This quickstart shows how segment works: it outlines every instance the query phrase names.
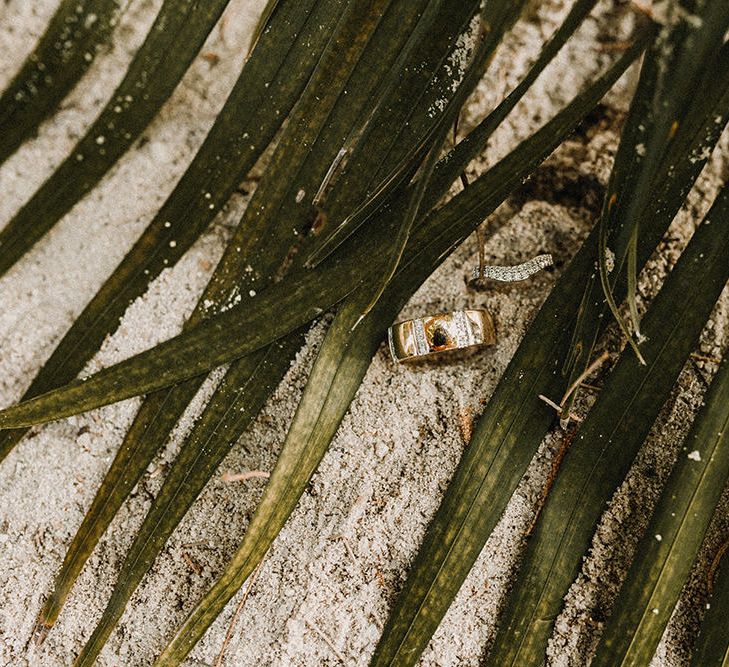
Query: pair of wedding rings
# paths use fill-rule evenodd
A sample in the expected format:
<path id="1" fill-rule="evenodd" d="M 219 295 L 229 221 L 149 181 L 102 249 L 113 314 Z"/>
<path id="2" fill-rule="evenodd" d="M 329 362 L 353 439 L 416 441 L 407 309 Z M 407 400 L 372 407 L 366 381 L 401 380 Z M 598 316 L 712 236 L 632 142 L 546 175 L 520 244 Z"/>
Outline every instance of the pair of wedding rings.
<path id="1" fill-rule="evenodd" d="M 496 341 L 493 319 L 488 311 L 480 309 L 456 311 L 402 321 L 391 326 L 388 331 L 388 339 L 391 355 L 396 362 L 416 361 L 446 352 L 450 352 L 491 345 Z M 474 278 L 484 278 L 506 282 L 523 280 L 553 263 L 551 255 L 540 255 L 525 263 L 515 266 L 504 267 L 494 266 L 474 270 Z"/>

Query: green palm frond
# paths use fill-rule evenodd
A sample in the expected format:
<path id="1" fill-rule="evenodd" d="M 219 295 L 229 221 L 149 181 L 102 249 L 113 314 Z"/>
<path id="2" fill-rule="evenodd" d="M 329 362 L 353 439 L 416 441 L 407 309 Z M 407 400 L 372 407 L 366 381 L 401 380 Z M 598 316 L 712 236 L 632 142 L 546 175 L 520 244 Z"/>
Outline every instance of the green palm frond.
<path id="1" fill-rule="evenodd" d="M 713 582 L 713 592 L 709 609 L 704 620 L 696 645 L 692 659 L 691 667 L 727 667 L 729 663 L 729 636 L 726 631 L 726 620 L 729 613 L 729 562 L 724 553 L 724 558 L 719 563 L 719 569 Z"/>
<path id="2" fill-rule="evenodd" d="M 270 143 L 301 93 L 323 49 L 325 39 L 332 29 L 340 3 L 311 1 L 282 3 L 271 22 L 271 38 L 261 41 L 248 60 L 226 103 L 191 165 L 138 241 L 76 320 L 37 375 L 24 395 L 26 399 L 44 393 L 73 379 L 98 349 L 106 336 L 113 332 L 129 303 L 145 292 L 151 281 L 165 268 L 177 261 L 192 245 L 227 201 Z M 23 428 L 0 433 L 0 459 L 4 459 L 25 432 Z"/>
<path id="3" fill-rule="evenodd" d="M 259 349 L 314 319 L 352 292 L 358 283 L 381 271 L 387 261 L 374 250 L 391 238 L 392 221 L 383 218 L 377 221 L 361 239 L 357 237 L 343 247 L 340 253 L 321 264 L 317 272 L 300 270 L 258 294 L 252 302 L 238 304 L 148 351 L 102 370 L 90 377 L 71 382 L 62 388 L 0 411 L 0 428 L 18 428 L 65 417 L 168 386 L 203 373 L 215 367 Z M 415 229 L 402 261 L 415 261 L 424 252 L 447 253 L 473 231 L 475 225 L 457 216 L 448 216 L 444 225 L 437 227 L 433 219 L 427 219 Z M 504 160 L 470 187 L 467 195 L 457 201 L 461 207 L 482 196 L 482 189 L 491 186 L 492 178 L 499 178 L 513 166 Z M 620 62 L 626 67 L 643 48 L 639 41 Z M 519 182 L 512 177 L 504 182 L 513 189 Z M 269 314 L 274 308 L 281 316 L 272 322 Z M 556 123 L 548 128 L 553 134 L 562 126 Z M 536 166 L 540 161 L 537 157 L 529 165 Z M 481 207 L 475 203 L 470 208 Z"/>
<path id="4" fill-rule="evenodd" d="M 94 187 L 136 140 L 174 90 L 225 8 L 229 0 L 165 0 L 145 40 L 129 66 L 127 73 L 100 114 L 66 159 L 21 208 L 0 232 L 0 276 L 20 258 L 87 193 Z"/>
<path id="5" fill-rule="evenodd" d="M 0 163 L 4 162 L 22 143 L 33 136 L 42 122 L 56 111 L 62 101 L 92 64 L 100 48 L 110 39 L 120 11 L 121 0 L 63 0 L 50 21 L 46 30 L 31 54 L 0 97 Z"/>
<path id="6" fill-rule="evenodd" d="M 162 494 L 150 513 L 151 519 L 140 532 L 136 542 L 145 551 L 141 557 L 130 552 L 128 573 L 125 568 L 106 614 L 80 661 L 91 660 L 122 611 L 124 604 L 168 536 L 255 412 L 240 414 L 238 386 L 246 386 L 249 392 L 259 386 L 246 377 L 256 368 L 262 368 L 252 376 L 263 390 L 270 390 L 277 382 L 265 380 L 273 373 L 278 380 L 298 345 L 293 345 L 288 353 L 274 365 L 264 352 L 242 360 L 231 367 L 223 384 L 215 393 L 201 422 L 186 443 L 184 451 L 194 455 L 193 460 L 181 453 L 173 470 L 180 470 L 180 483 L 173 471 L 166 482 Z M 92 513 L 87 518 L 72 546 L 53 595 L 41 615 L 40 626 L 42 632 L 55 617 L 80 567 L 116 509 L 158 448 L 165 431 L 169 431 L 200 383 L 199 379 L 152 396 L 143 406 L 95 501 Z M 277 252 L 265 235 L 256 236 L 253 229 L 268 229 L 269 217 L 258 215 L 254 201 L 236 236 L 230 243 L 229 252 L 211 281 L 211 286 L 201 300 L 208 312 L 211 304 L 217 302 L 224 306 L 242 290 L 241 264 L 256 258 L 257 277 L 251 284 L 260 289 L 262 271 L 279 274 L 290 249 L 285 242 Z M 306 134 L 317 131 L 311 120 L 313 103 L 321 112 L 322 122 L 327 118 L 316 77 L 311 85 L 310 104 L 296 109 L 288 128 L 280 140 L 278 151 L 285 151 L 288 146 L 307 146 Z M 417 19 L 417 6 L 410 6 L 388 14 L 383 27 L 367 46 L 368 58 L 383 63 L 386 51 L 382 38 L 393 34 L 392 25 L 407 27 L 409 17 Z M 331 121 L 344 114 L 329 114 L 329 136 L 314 150 L 302 153 L 309 181 L 326 168 L 336 130 Z M 295 187 L 282 177 L 293 166 L 290 160 L 277 169 L 275 156 L 259 189 L 270 199 L 279 187 L 281 201 L 292 200 L 286 189 Z M 345 110 L 366 102 L 369 93 L 366 85 L 355 86 L 352 93 L 336 103 Z M 275 216 L 275 208 L 270 208 L 270 219 L 288 226 L 297 214 L 305 224 L 307 216 L 294 199 L 287 214 Z M 366 57 L 348 81 L 354 84 L 365 70 Z M 166 511 L 166 531 L 155 517 L 159 508 Z M 331 83 L 331 71 L 319 70 L 318 79 Z M 388 48 L 394 55 L 399 48 L 399 41 L 389 38 Z M 175 498 L 174 509 L 164 502 L 168 488 Z M 426 97 L 421 107 L 423 116 L 431 101 Z M 201 452 L 197 452 L 196 446 L 202 439 L 207 443 Z M 331 59 L 332 67 L 341 67 L 342 59 Z M 281 355 L 280 345 L 273 345 L 274 354 Z M 448 78 L 443 78 L 440 87 L 449 87 Z M 286 238 L 285 227 L 275 237 Z M 151 542 L 147 524 L 155 531 Z M 184 490 L 174 487 L 184 481 Z M 250 405 L 246 396 L 243 405 Z M 297 186 L 308 186 L 300 181 Z"/>
<path id="7" fill-rule="evenodd" d="M 364 86 L 345 98 L 337 97 L 335 87 L 330 92 L 333 110 L 328 112 L 321 90 L 324 82 L 330 84 L 336 73 L 352 82 L 367 65 L 367 59 L 386 59 L 385 44 L 374 36 L 362 56 L 350 63 L 332 56 L 343 52 L 338 44 L 329 49 L 330 57 L 321 59 L 318 71 L 295 109 L 277 148 L 277 153 L 285 153 L 291 159 L 278 162 L 275 154 L 256 195 L 201 301 L 192 323 L 216 308 L 225 308 L 249 287 L 257 289 L 281 273 L 282 267 L 294 265 L 298 259 L 290 256 L 291 241 L 287 231 L 298 215 L 302 236 L 308 223 L 308 211 L 301 208 L 290 190 L 309 186 L 306 181 L 291 182 L 283 176 L 293 165 L 290 147 L 297 146 L 309 180 L 321 178 L 331 159 L 332 142 L 337 132 L 331 120 L 366 103 L 368 89 Z M 120 615 L 124 605 L 166 539 L 190 506 L 221 460 L 279 381 L 300 344 L 300 337 L 294 334 L 285 345 L 277 344 L 233 364 L 211 400 L 199 424 L 190 436 L 145 524 L 139 534 L 119 582 L 106 613 L 79 662 L 91 661 Z M 161 400 L 178 408 L 154 415 L 155 429 L 164 421 L 168 432 L 202 381 L 198 379 L 176 387 L 163 398 L 154 399 L 149 409 L 143 406 L 146 416 Z M 394 25 L 402 25 L 401 37 L 406 35 L 407 18 L 418 16 L 417 6 L 410 5 L 387 15 L 381 35 L 390 37 L 388 47 L 394 55 L 402 40 L 392 39 Z M 332 136 L 321 142 L 315 142 L 317 126 L 312 120 L 312 107 L 318 108 L 320 123 L 328 122 Z M 348 41 L 341 32 L 361 23 L 359 15 L 353 14 L 343 19 L 331 40 Z M 277 199 L 281 208 L 271 207 L 262 216 L 256 198 L 265 194 L 269 202 Z M 158 511 L 166 512 L 164 529 L 156 518 Z M 269 236 L 273 225 L 279 244 L 271 243 Z M 172 509 L 166 503 L 169 489 L 175 502 Z M 346 71 L 356 63 L 355 72 L 350 76 Z M 135 553 L 136 545 L 143 549 L 143 556 Z M 201 440 L 206 445 L 199 450 Z M 114 465 L 110 473 L 117 474 Z M 140 475 L 143 468 L 137 464 Z"/>
<path id="8" fill-rule="evenodd" d="M 729 25 L 729 9 L 721 3 L 708 3 L 698 8 L 690 21 L 685 15 L 686 9 L 677 3 L 668 10 L 676 15 L 669 16 L 670 23 L 662 28 L 643 66 L 641 82 L 635 95 L 631 123 L 627 126 L 611 177 L 600 226 L 600 245 L 598 257 L 602 287 L 611 310 L 638 357 L 642 361 L 639 345 L 642 339 L 636 301 L 638 264 L 637 249 L 644 212 L 653 198 L 656 187 L 666 172 L 666 157 L 670 159 L 668 169 L 675 161 L 678 128 L 685 118 L 699 115 L 699 107 L 690 96 L 697 82 L 711 88 L 716 75 L 725 71 L 726 59 L 719 64 L 717 55 Z M 633 336 L 619 311 L 611 286 L 627 261 L 628 300 Z M 612 271 L 608 270 L 608 255 L 614 254 Z M 625 253 L 611 250 L 610 243 L 625 249 Z"/>
<path id="9" fill-rule="evenodd" d="M 585 321 L 585 312 L 592 316 L 587 332 L 596 338 L 606 323 L 604 302 L 598 295 L 586 300 L 585 293 L 594 288 L 599 232 L 594 230 L 552 292 L 528 331 L 475 429 L 470 445 L 461 461 L 439 510 L 430 526 L 404 588 L 393 609 L 378 650 L 375 665 L 396 664 L 407 655 L 414 661 L 446 611 L 501 515 L 553 420 L 553 415 L 537 396 L 562 396 L 571 382 L 561 373 L 575 344 L 573 337 L 576 325 Z M 686 155 L 708 155 L 726 122 L 726 83 L 723 79 L 718 93 L 705 100 L 706 106 L 696 104 L 695 119 L 686 125 L 689 145 L 674 153 L 665 168 L 670 175 L 671 188 L 661 188 L 642 229 L 638 256 L 640 265 L 644 264 L 659 242 L 700 170 L 699 160 L 686 161 Z M 587 338 L 578 346 L 587 361 L 595 339 Z M 616 294 L 625 294 L 626 282 L 624 277 L 612 288 Z"/>
<path id="10" fill-rule="evenodd" d="M 215 367 L 230 364 L 183 441 L 125 556 L 106 606 L 74 665 L 91 667 L 170 536 L 284 377 L 313 321 L 334 313 L 264 492 L 239 545 L 206 594 L 192 605 L 155 664 L 179 666 L 272 546 L 327 451 L 391 322 L 428 277 L 574 130 L 632 64 L 643 59 L 599 220 L 541 307 L 483 412 L 384 627 L 370 664 L 402 667 L 416 665 L 556 417 L 538 396 L 559 397 L 582 376 L 610 320 L 615 319 L 628 343 L 577 434 L 544 498 L 487 665 L 542 665 L 551 631 L 605 506 L 638 452 L 729 279 L 729 189 L 723 188 L 640 323 L 636 296 L 639 272 L 655 251 L 700 174 L 729 119 L 729 8 L 722 2 L 671 1 L 655 22 L 642 19 L 622 53 L 550 120 L 453 195 L 452 187 L 597 4 L 595 0 L 577 0 L 514 89 L 447 153 L 443 146 L 463 107 L 527 3 L 498 0 L 267 0 L 240 75 L 194 160 L 132 248 L 66 333 L 17 404 L 0 410 L 0 462 L 32 427 L 143 394 L 144 399 L 71 543 L 37 621 L 35 640 L 43 641 L 59 618 L 89 557 Z M 7 271 L 108 173 L 171 96 L 229 1 L 164 0 L 149 33 L 111 99 L 63 163 L 0 232 L 0 275 Z M 725 361 L 687 440 L 700 456 L 678 462 L 598 648 L 595 664 L 648 664 L 700 546 L 727 478 Z M 78 377 L 133 300 L 197 241 L 255 166 L 260 178 L 217 266 L 180 335 L 87 377 Z M 0 99 L 0 162 L 10 155 L 57 107 L 113 31 L 119 0 L 63 0 L 34 53 Z M 727 653 L 719 614 L 712 606 L 697 646 L 698 664 L 725 665 Z M 729 598 L 724 564 L 712 604 L 725 613 Z M 59 33 L 71 30 L 70 46 L 56 53 Z M 573 397 L 566 396 L 560 416 L 565 422 Z"/>
<path id="11" fill-rule="evenodd" d="M 158 661 L 159 666 L 178 664 L 259 563 L 296 505 L 310 478 L 327 449 L 359 386 L 387 327 L 407 300 L 457 243 L 457 239 L 469 234 L 462 225 L 472 229 L 501 203 L 526 172 L 520 170 L 536 167 L 526 156 L 536 161 L 547 156 L 561 140 L 571 132 L 588 109 L 592 108 L 635 56 L 637 51 L 624 58 L 567 107 L 545 127 L 520 145 L 499 165 L 471 185 L 468 189 L 431 215 L 430 223 L 437 230 L 449 222 L 460 230 L 460 235 L 447 237 L 421 253 L 404 260 L 404 264 L 366 316 L 362 317 L 363 308 L 371 301 L 371 289 L 366 283 L 344 301 L 323 343 L 275 468 L 242 543 L 233 559 L 214 586 L 191 613 Z M 401 211 L 408 207 L 406 198 L 401 205 Z M 450 175 L 455 179 L 459 172 L 455 169 Z"/>
<path id="12" fill-rule="evenodd" d="M 690 572 L 729 476 L 729 361 L 725 360 L 716 374 L 701 410 L 697 416 L 680 452 L 678 461 L 665 487 L 653 517 L 636 551 L 636 557 L 603 634 L 592 664 L 596 667 L 616 667 L 633 664 L 646 664 L 650 662 Z"/>
<path id="13" fill-rule="evenodd" d="M 486 664 L 500 666 L 542 665 L 554 620 L 560 612 L 567 590 L 579 572 L 583 554 L 587 551 L 596 524 L 610 498 L 625 475 L 676 381 L 729 277 L 729 243 L 716 242 L 729 232 L 729 191 L 725 188 L 702 223 L 648 311 L 644 323 L 647 339 L 643 344 L 646 364 L 641 364 L 629 350 L 625 351 L 606 382 L 595 405 L 580 428 L 560 468 L 559 474 L 539 515 L 496 638 Z M 696 297 L 689 301 L 682 298 L 690 289 Z"/>

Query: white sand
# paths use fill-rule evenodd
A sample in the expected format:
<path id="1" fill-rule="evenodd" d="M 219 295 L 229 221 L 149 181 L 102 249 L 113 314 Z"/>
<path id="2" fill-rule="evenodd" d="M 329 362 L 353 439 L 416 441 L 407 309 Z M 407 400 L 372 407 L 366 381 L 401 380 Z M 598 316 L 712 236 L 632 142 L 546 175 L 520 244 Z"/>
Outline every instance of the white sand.
<path id="1" fill-rule="evenodd" d="M 391 603 L 464 446 L 461 426 L 482 409 L 534 313 L 553 284 L 555 273 L 487 293 L 470 290 L 465 281 L 476 261 L 476 244 L 472 238 L 418 291 L 404 314 L 487 305 L 498 320 L 499 344 L 461 364 L 408 369 L 394 368 L 382 346 L 319 472 L 264 563 L 227 647 L 225 665 L 366 665 Z M 146 134 L 149 143 L 135 149 L 0 282 L 0 406 L 15 402 L 72 320 L 123 255 L 184 171 L 241 68 L 245 42 L 262 0 L 233 0 L 222 29 L 216 29 L 205 49 L 221 56 L 217 67 L 199 59 Z M 142 480 L 89 561 L 56 626 L 41 650 L 26 647 L 33 623 L 67 547 L 139 403 L 134 400 L 35 429 L 0 467 L 0 665 L 68 666 L 103 609 L 122 557 L 204 395 L 204 389 L 172 440 Z M 147 665 L 236 548 L 265 480 L 226 483 L 215 477 L 164 549 L 98 661 L 104 667 Z M 550 645 L 549 665 L 586 665 L 619 581 L 704 390 L 694 368 L 688 367 L 633 469 L 604 516 L 591 554 L 568 596 Z M 606 100 L 605 114 L 551 157 L 522 206 L 504 205 L 493 218 L 502 226 L 488 242 L 487 257 L 496 263 L 517 262 L 547 250 L 562 264 L 570 258 L 594 221 L 594 204 L 585 193 L 605 185 L 634 72 Z M 530 522 L 561 434 L 548 437 L 421 662 L 426 667 L 476 666 L 494 633 L 496 616 L 521 553 L 523 532 Z M 0 170 L 0 224 L 7 220 L 65 154 L 111 93 L 161 0 L 134 0 L 120 27 L 115 47 L 100 57 L 54 118 Z M 200 292 L 245 201 L 239 196 L 177 266 L 165 272 L 129 311 L 89 368 L 111 364 L 176 332 Z M 595 47 L 596 36 L 622 38 L 630 23 L 621 10 L 605 2 L 505 125 L 473 170 L 477 173 L 547 119 L 611 54 Z M 219 471 L 270 470 L 325 327 L 318 325 L 286 378 L 255 423 L 230 454 Z M 469 106 L 464 127 L 491 107 L 517 80 L 566 10 L 562 1 L 550 0 L 517 28 Z M 0 85 L 9 80 L 59 0 L 12 1 L 0 8 Z M 642 279 L 642 295 L 653 296 L 729 167 L 717 150 L 694 195 Z M 705 555 L 657 653 L 653 667 L 683 666 L 704 605 Z M 212 665 L 240 598 L 239 592 L 185 664 Z M 729 335 L 729 299 L 725 295 L 702 338 L 701 351 L 719 355 Z M 725 518 L 711 529 L 710 548 L 729 533 Z M 699 362 L 707 378 L 715 367 Z"/>

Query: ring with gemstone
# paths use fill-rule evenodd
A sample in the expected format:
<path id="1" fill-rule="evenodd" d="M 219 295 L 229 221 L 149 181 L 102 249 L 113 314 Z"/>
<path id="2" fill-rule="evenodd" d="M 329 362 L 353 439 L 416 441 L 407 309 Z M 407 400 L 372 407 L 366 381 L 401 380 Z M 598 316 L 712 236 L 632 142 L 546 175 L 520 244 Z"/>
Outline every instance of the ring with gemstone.
<path id="1" fill-rule="evenodd" d="M 433 356 L 441 353 L 481 346 L 492 345 L 496 340 L 493 319 L 487 310 L 462 310 L 402 321 L 391 326 L 388 331 L 388 338 L 391 355 L 396 362 L 413 361 Z"/>

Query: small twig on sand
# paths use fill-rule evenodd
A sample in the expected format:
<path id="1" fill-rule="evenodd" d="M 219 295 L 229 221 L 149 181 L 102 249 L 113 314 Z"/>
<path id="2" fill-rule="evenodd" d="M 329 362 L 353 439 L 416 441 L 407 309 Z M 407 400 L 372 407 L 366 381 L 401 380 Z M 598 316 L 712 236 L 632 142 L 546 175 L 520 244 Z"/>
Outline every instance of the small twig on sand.
<path id="1" fill-rule="evenodd" d="M 347 661 L 344 656 L 340 653 L 331 640 L 314 622 L 308 619 L 305 619 L 306 625 L 320 637 L 324 641 L 335 656 L 340 660 L 342 664 L 347 665 Z"/>
<path id="2" fill-rule="evenodd" d="M 717 357 L 699 354 L 700 353 L 690 353 L 690 357 L 698 361 L 703 361 L 715 364 L 721 364 L 721 359 Z"/>
<path id="3" fill-rule="evenodd" d="M 566 391 L 560 402 L 560 406 L 564 406 L 567 401 L 572 394 L 594 371 L 605 363 L 609 358 L 609 353 L 605 351 L 595 359 L 575 380 Z"/>
<path id="4" fill-rule="evenodd" d="M 245 592 L 240 602 L 237 607 L 229 626 L 223 643 L 213 667 L 221 667 L 225 652 L 230 641 L 240 613 L 255 583 L 261 567 L 261 563 L 260 563 L 253 572 L 249 580 L 249 582 Z"/>
<path id="5" fill-rule="evenodd" d="M 557 413 L 560 418 L 562 418 L 563 406 L 559 405 L 544 395 L 540 394 L 539 393 L 538 398 L 554 409 Z M 569 420 L 579 423 L 582 422 L 582 418 L 570 412 L 569 416 Z"/>
<path id="6" fill-rule="evenodd" d="M 646 3 L 638 0 L 632 0 L 631 5 L 634 9 L 641 13 L 645 15 L 653 21 L 653 14 L 651 4 L 651 2 Z"/>
<path id="7" fill-rule="evenodd" d="M 342 534 L 333 535 L 329 538 L 332 540 L 341 540 L 344 545 L 347 552 L 352 561 L 356 563 L 358 562 L 350 543 L 346 535 Z"/>
<path id="8" fill-rule="evenodd" d="M 598 48 L 602 51 L 625 51 L 632 46 L 633 42 L 626 40 L 619 40 L 617 41 L 612 41 L 600 43 Z"/>
<path id="9" fill-rule="evenodd" d="M 716 572 L 722 559 L 729 550 L 729 540 L 727 540 L 719 549 L 711 563 L 707 575 L 707 589 L 710 596 L 713 592 L 714 581 Z"/>
<path id="10" fill-rule="evenodd" d="M 535 515 L 527 530 L 526 530 L 523 537 L 528 537 L 532 534 L 555 480 L 562 462 L 577 432 L 576 428 L 566 434 L 552 462 L 549 474 L 540 496 Z"/>
<path id="11" fill-rule="evenodd" d="M 464 406 L 459 412 L 458 416 L 459 424 L 459 429 L 461 437 L 465 445 L 469 444 L 471 440 L 473 432 L 473 412 L 470 406 Z"/>
<path id="12" fill-rule="evenodd" d="M 566 429 L 569 421 L 573 421 L 580 424 L 583 420 L 580 417 L 572 413 L 565 415 L 565 406 L 571 395 L 581 386 L 585 386 L 584 381 L 598 368 L 604 364 L 609 358 L 609 354 L 606 350 L 600 355 L 573 381 L 564 394 L 559 404 L 545 396 L 540 394 L 539 398 L 550 406 L 555 409 L 562 423 L 562 427 Z M 591 389 L 600 389 L 590 386 Z"/>
<path id="13" fill-rule="evenodd" d="M 189 554 L 185 551 L 183 551 L 182 554 L 183 559 L 192 570 L 198 575 L 202 574 L 202 569 L 199 564 L 195 562 Z"/>
<path id="14" fill-rule="evenodd" d="M 703 387 L 704 391 L 708 390 L 710 383 L 704 375 L 697 361 L 691 356 L 689 358 L 689 362 L 696 376 Z"/>
<path id="15" fill-rule="evenodd" d="M 236 473 L 224 472 L 221 476 L 221 480 L 225 483 L 229 483 L 241 481 L 245 481 L 256 478 L 267 479 L 270 477 L 270 473 L 262 470 L 253 470 L 242 473 Z"/>

